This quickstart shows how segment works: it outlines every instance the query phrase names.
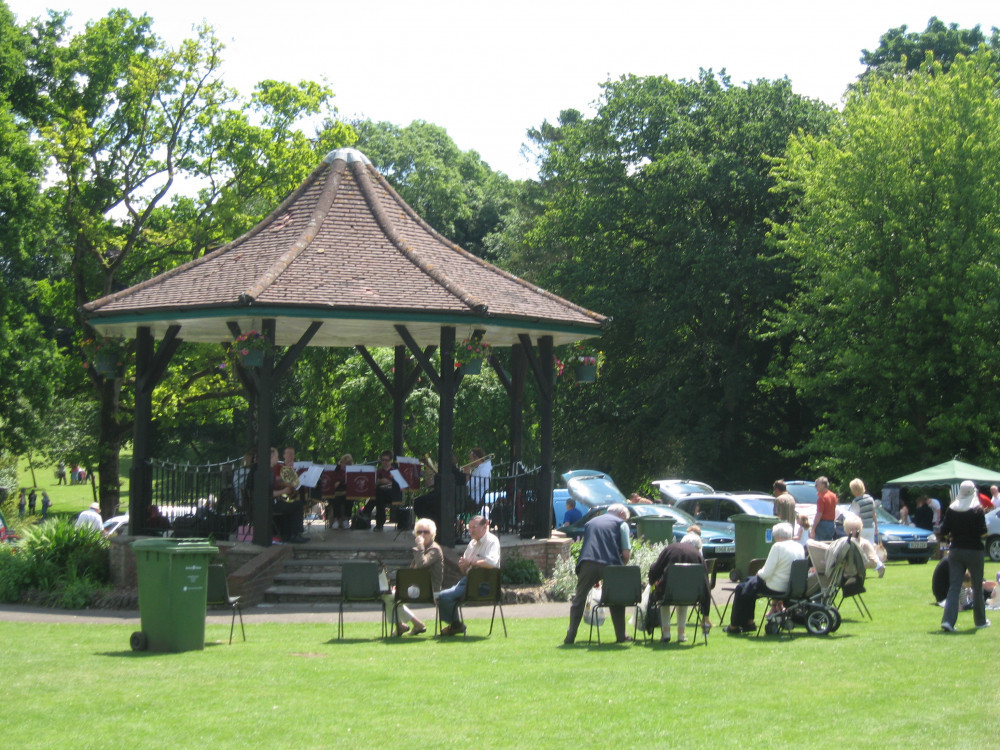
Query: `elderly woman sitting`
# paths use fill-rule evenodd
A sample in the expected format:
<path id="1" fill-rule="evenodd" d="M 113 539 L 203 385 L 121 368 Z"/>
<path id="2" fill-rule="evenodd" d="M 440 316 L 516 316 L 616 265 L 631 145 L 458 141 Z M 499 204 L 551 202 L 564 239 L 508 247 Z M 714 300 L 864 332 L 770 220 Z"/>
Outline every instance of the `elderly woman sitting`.
<path id="1" fill-rule="evenodd" d="M 699 526 L 692 524 L 680 542 L 667 545 L 649 570 L 649 581 L 655 591 L 654 598 L 662 601 L 668 569 L 678 563 L 692 563 L 706 565 L 701 551 L 702 543 Z M 706 635 L 712 626 L 708 618 L 710 613 L 711 599 L 710 586 L 706 569 L 704 589 L 699 604 L 703 620 L 703 627 Z M 665 604 L 660 606 L 661 642 L 668 643 L 671 638 L 671 607 Z M 678 642 L 686 642 L 685 628 L 687 617 L 687 606 L 674 607 L 677 613 L 678 622 L 677 626 Z"/>
<path id="2" fill-rule="evenodd" d="M 774 541 L 763 568 L 756 575 L 746 578 L 737 585 L 734 594 L 731 623 L 724 631 L 731 634 L 756 631 L 755 616 L 756 599 L 760 597 L 780 597 L 788 593 L 792 561 L 805 559 L 805 552 L 801 544 L 792 539 L 793 532 L 791 524 L 782 521 L 773 527 L 772 534 Z"/>

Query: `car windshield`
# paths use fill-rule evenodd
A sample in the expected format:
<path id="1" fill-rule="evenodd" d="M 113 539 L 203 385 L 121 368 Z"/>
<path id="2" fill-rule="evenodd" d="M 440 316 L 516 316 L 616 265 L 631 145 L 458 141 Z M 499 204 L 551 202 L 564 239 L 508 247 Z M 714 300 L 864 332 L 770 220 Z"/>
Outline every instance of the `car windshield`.
<path id="1" fill-rule="evenodd" d="M 666 507 L 667 515 L 671 516 L 675 518 L 675 522 L 679 522 L 688 525 L 697 523 L 696 519 L 688 513 L 676 507 L 668 506 L 670 507 Z"/>
<path id="2" fill-rule="evenodd" d="M 876 511 L 879 522 L 885 523 L 898 524 L 901 522 L 894 517 L 884 507 L 878 506 Z"/>
<path id="3" fill-rule="evenodd" d="M 638 505 L 628 505 L 631 511 L 633 516 L 659 516 L 668 515 L 664 511 L 664 506 L 644 504 Z"/>
<path id="4" fill-rule="evenodd" d="M 750 509 L 753 515 L 772 515 L 774 507 L 773 505 L 773 501 L 767 500 L 759 500 L 743 499 L 742 502 Z"/>

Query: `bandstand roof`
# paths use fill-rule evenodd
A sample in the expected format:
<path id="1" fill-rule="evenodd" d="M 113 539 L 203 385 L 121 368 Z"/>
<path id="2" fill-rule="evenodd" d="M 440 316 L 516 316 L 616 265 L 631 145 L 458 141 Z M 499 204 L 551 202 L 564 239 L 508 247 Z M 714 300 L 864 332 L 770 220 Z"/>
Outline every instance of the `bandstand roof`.
<path id="1" fill-rule="evenodd" d="M 598 335 L 608 319 L 535 286 L 472 255 L 434 231 L 402 199 L 359 150 L 341 148 L 328 154 L 319 167 L 273 212 L 243 236 L 198 259 L 84 306 L 91 323 L 102 335 L 133 338 L 138 327 L 150 327 L 155 338 L 161 338 L 169 326 L 180 325 L 183 340 L 222 343 L 233 338 L 227 323 L 234 320 L 242 330 L 260 329 L 262 319 L 276 318 L 276 344 L 293 345 L 315 320 L 323 323 L 309 346 L 393 346 L 403 343 L 395 326 L 404 325 L 420 347 L 439 344 L 441 326 L 455 326 L 458 340 L 469 336 L 477 328 L 486 329 L 485 339 L 496 347 L 519 343 L 519 334 L 551 335 L 556 346 Z"/>

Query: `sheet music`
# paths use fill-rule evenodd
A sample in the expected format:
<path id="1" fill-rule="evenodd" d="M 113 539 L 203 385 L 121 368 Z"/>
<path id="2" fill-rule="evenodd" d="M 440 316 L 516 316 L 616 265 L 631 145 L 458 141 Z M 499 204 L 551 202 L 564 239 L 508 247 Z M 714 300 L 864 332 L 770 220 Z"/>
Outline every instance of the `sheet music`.
<path id="1" fill-rule="evenodd" d="M 320 464 L 318 465 L 310 465 L 303 474 L 300 475 L 299 480 L 300 485 L 310 488 L 316 487 L 320 479 L 324 466 Z"/>
<path id="2" fill-rule="evenodd" d="M 403 490 L 408 489 L 409 485 L 403 476 L 398 469 L 391 469 L 390 473 L 397 485 Z"/>

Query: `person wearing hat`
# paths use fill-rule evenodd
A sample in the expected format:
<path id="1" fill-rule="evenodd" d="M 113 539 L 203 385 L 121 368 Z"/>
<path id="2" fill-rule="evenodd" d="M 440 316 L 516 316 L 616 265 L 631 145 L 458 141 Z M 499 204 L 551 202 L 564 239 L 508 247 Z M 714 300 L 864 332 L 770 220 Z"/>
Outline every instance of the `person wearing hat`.
<path id="1" fill-rule="evenodd" d="M 959 599 L 964 579 L 967 573 L 972 581 L 982 581 L 984 562 L 983 538 L 988 532 L 982 507 L 979 503 L 976 487 L 972 481 L 966 480 L 961 483 L 958 495 L 944 513 L 941 528 L 942 539 L 950 539 L 950 549 L 948 554 L 949 584 L 941 626 L 946 632 L 955 632 L 959 605 Z M 973 612 L 976 629 L 988 627 L 991 623 L 985 616 L 985 605 L 982 586 L 973 586 Z"/>
<path id="2" fill-rule="evenodd" d="M 103 530 L 103 520 L 100 511 L 100 507 L 99 503 L 95 502 L 90 505 L 88 509 L 80 513 L 75 523 L 75 527 L 85 527 L 89 526 L 99 532 Z"/>

